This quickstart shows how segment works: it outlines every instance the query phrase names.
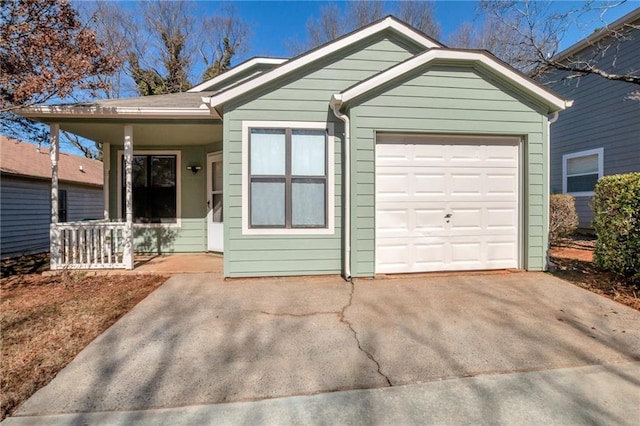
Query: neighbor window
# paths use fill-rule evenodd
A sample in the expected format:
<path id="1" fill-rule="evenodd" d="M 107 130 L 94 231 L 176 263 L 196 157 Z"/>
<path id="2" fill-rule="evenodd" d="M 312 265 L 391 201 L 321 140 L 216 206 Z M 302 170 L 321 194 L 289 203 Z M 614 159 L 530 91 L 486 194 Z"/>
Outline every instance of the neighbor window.
<path id="1" fill-rule="evenodd" d="M 67 222 L 67 191 L 65 190 L 59 190 L 58 193 L 58 221 L 61 222 Z"/>
<path id="2" fill-rule="evenodd" d="M 132 168 L 133 210 L 133 219 L 135 223 L 177 223 L 177 155 L 137 155 L 133 156 Z M 121 209 L 122 217 L 126 216 L 125 166 L 124 168 L 124 158 L 122 164 Z"/>
<path id="3" fill-rule="evenodd" d="M 569 154 L 563 156 L 563 192 L 566 193 L 579 196 L 586 196 L 593 195 L 595 186 L 598 180 L 603 174 L 603 148 L 596 149 Z"/>
<path id="4" fill-rule="evenodd" d="M 327 200 L 328 196 L 327 179 L 327 129 L 269 128 L 249 128 L 249 228 L 327 228 Z"/>

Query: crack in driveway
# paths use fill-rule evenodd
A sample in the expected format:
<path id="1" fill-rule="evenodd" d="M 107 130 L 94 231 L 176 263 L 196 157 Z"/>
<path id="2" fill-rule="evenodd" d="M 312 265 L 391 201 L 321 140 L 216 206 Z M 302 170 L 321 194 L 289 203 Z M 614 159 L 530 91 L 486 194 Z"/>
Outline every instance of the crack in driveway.
<path id="1" fill-rule="evenodd" d="M 352 332 L 356 341 L 358 347 L 360 351 L 364 353 L 370 360 L 376 364 L 378 374 L 382 376 L 387 382 L 388 386 L 392 387 L 393 385 L 389 377 L 382 372 L 380 363 L 376 360 L 372 354 L 363 348 L 360 341 L 359 341 L 357 333 L 350 322 L 346 319 L 345 315 L 345 311 L 352 305 L 355 289 L 355 285 L 352 279 L 349 281 L 350 287 L 349 302 L 344 306 L 340 312 L 340 322 L 346 324 Z"/>

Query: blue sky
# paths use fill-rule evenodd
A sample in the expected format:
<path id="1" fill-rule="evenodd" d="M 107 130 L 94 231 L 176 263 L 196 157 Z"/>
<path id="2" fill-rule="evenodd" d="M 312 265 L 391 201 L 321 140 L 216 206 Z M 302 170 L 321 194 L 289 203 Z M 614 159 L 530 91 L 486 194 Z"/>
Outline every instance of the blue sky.
<path id="1" fill-rule="evenodd" d="M 308 19 L 318 16 L 320 8 L 328 2 L 322 1 L 234 1 L 240 15 L 251 27 L 252 35 L 246 57 L 258 56 L 262 55 L 266 56 L 287 57 L 289 53 L 286 48 L 286 41 L 296 37 L 304 39 L 305 33 L 305 26 Z M 473 22 L 475 18 L 475 9 L 478 1 L 449 1 L 437 1 L 435 6 L 437 20 L 441 26 L 442 34 L 441 41 L 446 42 L 447 36 L 455 31 L 463 21 Z M 594 14 L 585 18 L 581 25 L 575 27 L 564 39 L 560 49 L 566 48 L 590 33 L 593 29 L 602 25 Z M 612 22 L 635 8 L 640 7 L 640 0 L 630 0 L 606 13 L 604 17 L 605 22 Z M 552 4 L 559 10 L 564 10 L 577 7 L 582 2 L 568 1 L 557 1 Z M 218 2 L 201 2 L 204 8 L 213 10 L 218 6 Z"/>
<path id="2" fill-rule="evenodd" d="M 287 42 L 295 38 L 305 40 L 307 20 L 318 16 L 321 8 L 329 2 L 323 1 L 299 1 L 234 1 L 238 14 L 250 26 L 251 34 L 246 51 L 234 59 L 233 66 L 253 56 L 289 57 L 290 53 L 287 49 Z M 446 43 L 448 38 L 464 21 L 475 22 L 477 1 L 435 1 L 436 20 L 441 24 L 441 41 Z M 592 32 L 594 28 L 601 27 L 602 23 L 594 13 L 576 25 L 565 37 L 561 45 L 561 50 L 573 44 Z M 602 19 L 609 24 L 639 6 L 640 0 L 629 0 L 623 4 L 609 11 Z M 200 0 L 196 5 L 199 12 L 203 14 L 215 14 L 222 2 L 210 0 Z M 578 7 L 585 2 L 567 1 L 554 1 L 552 5 L 560 11 Z M 63 143 L 61 149 L 66 152 L 80 153 L 69 144 Z M 134 1 L 126 0 L 122 2 L 127 7 L 135 7 Z M 393 0 L 387 0 L 387 9 L 393 7 Z M 344 7 L 346 0 L 335 1 Z"/>

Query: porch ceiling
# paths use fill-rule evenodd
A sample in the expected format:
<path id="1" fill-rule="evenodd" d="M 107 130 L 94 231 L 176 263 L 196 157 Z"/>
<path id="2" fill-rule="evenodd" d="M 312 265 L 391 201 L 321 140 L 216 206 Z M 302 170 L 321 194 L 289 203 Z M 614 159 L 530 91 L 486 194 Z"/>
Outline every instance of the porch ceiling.
<path id="1" fill-rule="evenodd" d="M 159 146 L 180 145 L 205 145 L 222 141 L 222 122 L 198 121 L 191 122 L 181 122 L 151 121 L 139 123 L 107 122 L 68 122 L 60 121 L 60 129 L 88 139 L 103 143 L 110 143 L 116 145 L 123 144 L 124 124 L 133 124 L 133 146 L 150 145 Z"/>

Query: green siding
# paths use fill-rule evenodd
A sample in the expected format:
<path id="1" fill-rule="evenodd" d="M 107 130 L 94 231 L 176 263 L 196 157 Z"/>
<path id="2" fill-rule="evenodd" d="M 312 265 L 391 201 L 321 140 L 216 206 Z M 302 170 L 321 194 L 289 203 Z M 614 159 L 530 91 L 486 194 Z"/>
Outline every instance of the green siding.
<path id="1" fill-rule="evenodd" d="M 260 93 L 253 93 L 248 97 L 225 106 L 224 117 L 224 165 L 226 179 L 224 201 L 226 207 L 224 224 L 225 240 L 224 276 L 269 276 L 315 274 L 337 274 L 342 272 L 342 170 L 340 166 L 342 155 L 343 123 L 335 118 L 329 107 L 330 96 L 419 52 L 416 47 L 408 47 L 393 36 L 377 35 L 375 40 L 369 40 L 307 67 L 284 80 L 272 84 Z M 242 177 L 242 124 L 243 120 L 334 122 L 334 162 L 335 166 L 334 197 L 335 232 L 331 235 L 242 235 L 241 181 Z"/>
<path id="2" fill-rule="evenodd" d="M 209 147 L 203 146 L 146 146 L 136 147 L 134 142 L 134 151 L 181 151 L 180 169 L 181 179 L 180 183 L 181 191 L 181 227 L 146 227 L 135 225 L 134 229 L 135 243 L 135 251 L 145 253 L 158 253 L 203 252 L 207 250 L 206 207 L 206 153 L 215 148 L 215 144 Z M 118 151 L 123 151 L 123 145 L 111 145 L 111 169 L 109 175 L 110 192 L 109 209 L 111 218 L 118 218 L 117 180 L 118 164 L 119 160 Z M 192 164 L 198 164 L 202 166 L 202 170 L 195 175 L 186 170 L 186 166 Z"/>
<path id="3" fill-rule="evenodd" d="M 547 119 L 543 109 L 533 107 L 527 100 L 470 67 L 435 66 L 423 69 L 393 86 L 354 102 L 350 110 L 352 137 L 352 194 L 358 194 L 352 198 L 352 275 L 357 277 L 372 276 L 375 272 L 375 202 L 372 190 L 375 183 L 375 132 L 411 132 L 468 135 L 503 135 L 520 136 L 526 141 L 523 150 L 523 185 L 521 194 L 524 222 L 523 238 L 524 268 L 531 270 L 542 270 L 546 266 L 548 193 L 547 176 Z"/>

